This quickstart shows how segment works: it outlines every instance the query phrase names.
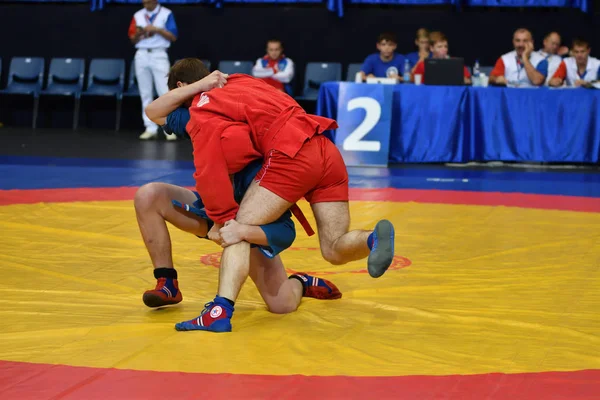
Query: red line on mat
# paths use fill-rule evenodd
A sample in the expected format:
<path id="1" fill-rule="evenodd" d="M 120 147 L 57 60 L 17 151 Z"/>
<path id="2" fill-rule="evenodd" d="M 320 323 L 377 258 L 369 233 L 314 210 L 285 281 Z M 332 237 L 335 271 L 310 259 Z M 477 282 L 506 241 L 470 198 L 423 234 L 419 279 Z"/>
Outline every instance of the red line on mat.
<path id="1" fill-rule="evenodd" d="M 600 390 L 600 370 L 587 370 L 567 372 L 549 372 L 506 374 L 497 373 L 470 375 L 377 377 L 315 376 L 292 375 L 288 376 L 216 374 L 124 370 L 0 361 L 0 393 L 2 398 L 26 400 L 55 398 L 60 399 L 143 399 L 147 400 L 171 398 L 184 399 L 304 399 L 308 398 L 331 399 L 466 399 L 568 399 L 572 400 L 596 399 Z"/>
<path id="2" fill-rule="evenodd" d="M 528 208 L 590 212 L 600 212 L 600 198 L 558 195 L 516 193 L 460 191 L 448 190 L 427 190 L 386 188 L 384 189 L 350 189 L 350 199 L 355 200 L 378 201 L 410 202 L 473 205 L 502 206 Z"/>
<path id="3" fill-rule="evenodd" d="M 543 209 L 556 210 L 565 210 L 587 212 L 600 212 L 600 198 L 571 196 L 492 192 L 401 189 L 388 188 L 382 189 L 368 189 L 350 188 L 350 200 L 409 202 L 447 204 L 502 206 Z M 133 187 L 119 187 L 117 188 L 80 188 L 58 189 L 4 190 L 0 190 L 0 205 L 17 204 L 31 204 L 43 202 L 105 201 L 132 200 L 137 189 Z"/>

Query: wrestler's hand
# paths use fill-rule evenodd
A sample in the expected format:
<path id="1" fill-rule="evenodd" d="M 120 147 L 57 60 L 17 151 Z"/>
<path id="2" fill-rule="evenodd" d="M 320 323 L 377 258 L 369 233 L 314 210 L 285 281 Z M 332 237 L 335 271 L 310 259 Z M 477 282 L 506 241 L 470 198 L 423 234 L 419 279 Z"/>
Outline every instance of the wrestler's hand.
<path id="1" fill-rule="evenodd" d="M 204 78 L 194 84 L 197 85 L 198 92 L 205 92 L 217 88 L 222 88 L 227 82 L 228 75 L 216 70 Z"/>
<path id="2" fill-rule="evenodd" d="M 245 240 L 246 232 L 246 225 L 238 223 L 234 219 L 226 222 L 223 228 L 221 228 L 219 232 L 221 236 L 222 241 L 221 246 L 224 248 L 231 245 L 236 244 L 240 242 Z"/>
<path id="3" fill-rule="evenodd" d="M 209 240 L 213 241 L 214 242 L 219 245 L 222 245 L 222 239 L 220 234 L 219 231 L 223 226 L 223 225 L 215 223 L 208 233 L 207 235 Z"/>

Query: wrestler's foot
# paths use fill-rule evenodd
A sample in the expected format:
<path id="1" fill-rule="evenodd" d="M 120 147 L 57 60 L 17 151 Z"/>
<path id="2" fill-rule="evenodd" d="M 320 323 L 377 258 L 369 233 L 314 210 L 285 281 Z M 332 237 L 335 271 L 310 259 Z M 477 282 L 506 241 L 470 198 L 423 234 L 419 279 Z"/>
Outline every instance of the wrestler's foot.
<path id="1" fill-rule="evenodd" d="M 218 296 L 216 296 L 213 302 L 205 303 L 205 308 L 197 318 L 190 320 L 178 323 L 175 325 L 175 329 L 179 331 L 186 331 L 199 330 L 217 332 L 231 332 L 232 329 L 231 320 L 234 308 L 228 301 L 228 300 Z"/>
<path id="2" fill-rule="evenodd" d="M 392 263 L 394 252 L 394 236 L 395 238 L 394 228 L 391 222 L 387 220 L 380 220 L 377 224 L 373 232 L 373 239 L 371 251 L 368 258 L 368 271 L 371 277 L 376 278 L 382 276 Z"/>
<path id="3" fill-rule="evenodd" d="M 143 295 L 143 301 L 145 305 L 152 308 L 176 304 L 182 301 L 182 294 L 178 287 L 178 283 L 176 279 L 159 278 L 155 289 L 146 291 Z"/>
<path id="4" fill-rule="evenodd" d="M 176 304 L 182 301 L 183 298 L 178 286 L 177 275 L 177 271 L 173 268 L 156 268 L 154 271 L 154 275 L 157 280 L 157 284 L 155 289 L 146 291 L 143 295 L 143 301 L 145 305 L 152 308 Z"/>
<path id="5" fill-rule="evenodd" d="M 303 297 L 310 297 L 318 299 L 338 299 L 342 297 L 342 294 L 336 286 L 330 281 L 311 276 L 305 273 L 297 273 L 290 276 L 289 279 L 297 279 L 303 284 Z"/>

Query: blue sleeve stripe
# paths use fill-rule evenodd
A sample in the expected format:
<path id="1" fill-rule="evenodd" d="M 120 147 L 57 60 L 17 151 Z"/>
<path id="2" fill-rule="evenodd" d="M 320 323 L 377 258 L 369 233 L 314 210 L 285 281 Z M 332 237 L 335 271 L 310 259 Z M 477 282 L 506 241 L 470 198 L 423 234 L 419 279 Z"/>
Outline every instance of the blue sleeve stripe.
<path id="1" fill-rule="evenodd" d="M 165 26 L 166 30 L 167 30 L 177 37 L 178 37 L 178 31 L 173 14 L 172 12 L 168 17 Z"/>
<path id="2" fill-rule="evenodd" d="M 548 74 L 548 61 L 546 60 L 541 60 L 543 61 L 539 62 L 536 68 L 536 70 L 546 77 Z"/>

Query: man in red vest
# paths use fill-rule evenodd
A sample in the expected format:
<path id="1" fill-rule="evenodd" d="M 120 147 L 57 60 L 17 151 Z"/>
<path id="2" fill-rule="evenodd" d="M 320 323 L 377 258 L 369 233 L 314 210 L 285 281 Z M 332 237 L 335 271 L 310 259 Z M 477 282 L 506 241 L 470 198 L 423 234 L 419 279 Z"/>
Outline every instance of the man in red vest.
<path id="1" fill-rule="evenodd" d="M 263 79 L 267 83 L 277 89 L 290 94 L 291 92 L 290 84 L 294 77 L 294 62 L 283 54 L 283 43 L 278 39 L 272 39 L 267 42 L 266 55 L 258 59 L 252 71 L 252 76 Z"/>

